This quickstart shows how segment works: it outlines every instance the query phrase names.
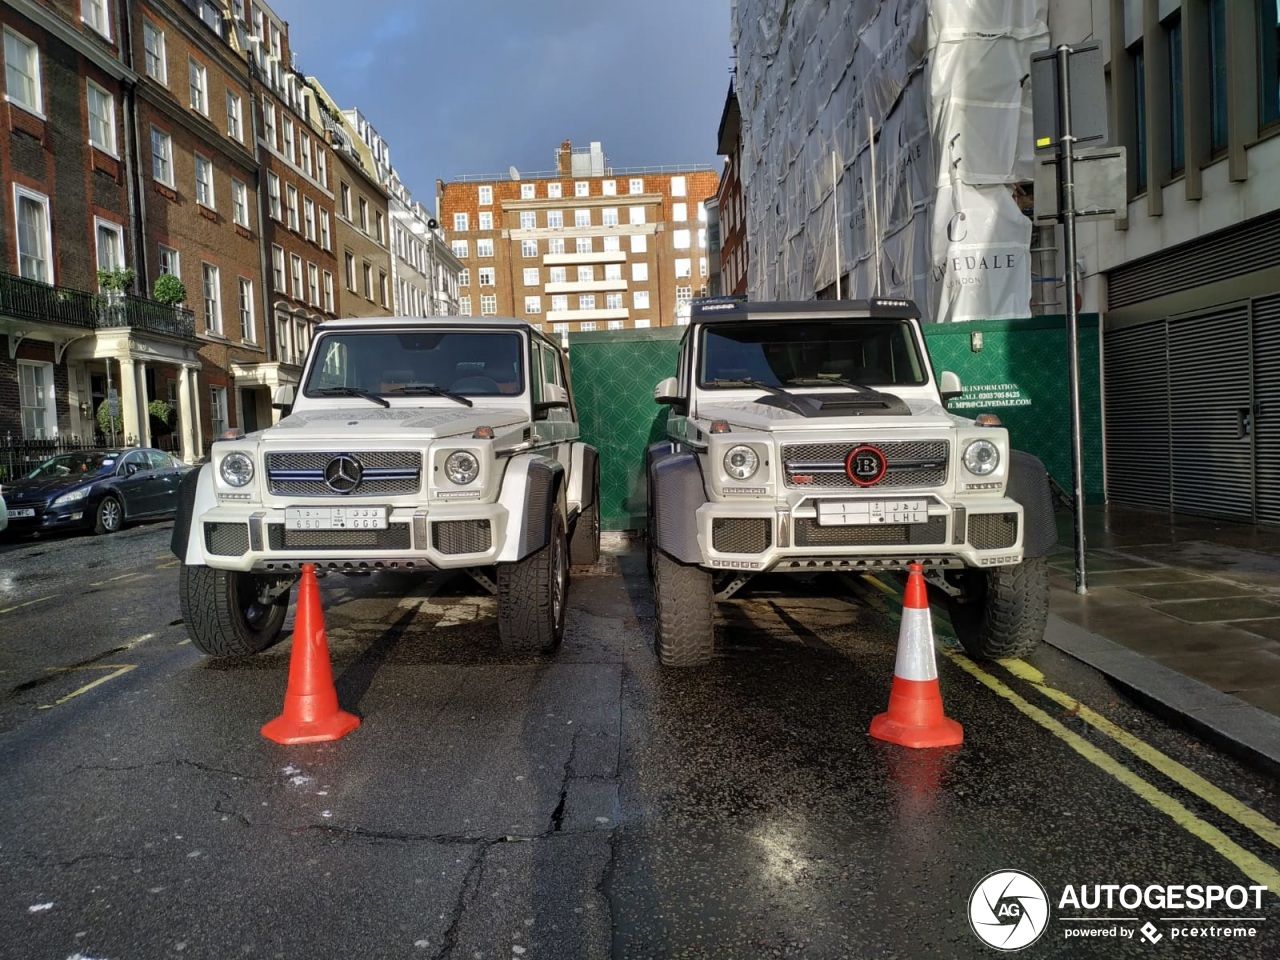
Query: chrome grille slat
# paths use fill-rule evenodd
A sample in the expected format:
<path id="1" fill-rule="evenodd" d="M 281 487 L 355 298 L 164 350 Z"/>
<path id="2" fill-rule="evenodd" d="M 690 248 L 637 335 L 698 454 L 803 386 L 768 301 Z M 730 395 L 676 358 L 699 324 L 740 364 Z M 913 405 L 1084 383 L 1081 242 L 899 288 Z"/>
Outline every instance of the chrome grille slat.
<path id="1" fill-rule="evenodd" d="M 381 530 L 288 530 L 281 524 L 268 524 L 268 548 L 273 551 L 300 550 L 325 550 L 336 551 L 359 550 L 408 550 L 412 547 L 409 524 L 394 523 Z"/>
<path id="2" fill-rule="evenodd" d="M 787 444 L 781 448 L 786 487 L 798 489 L 827 488 L 851 488 L 872 490 L 939 486 L 947 481 L 950 446 L 947 440 L 924 440 L 920 441 L 865 441 L 883 451 L 887 461 L 886 475 L 880 483 L 868 488 L 857 487 L 845 472 L 844 465 L 849 453 L 863 441 Z M 795 474 L 812 476 L 812 483 L 798 483 L 792 479 Z"/>

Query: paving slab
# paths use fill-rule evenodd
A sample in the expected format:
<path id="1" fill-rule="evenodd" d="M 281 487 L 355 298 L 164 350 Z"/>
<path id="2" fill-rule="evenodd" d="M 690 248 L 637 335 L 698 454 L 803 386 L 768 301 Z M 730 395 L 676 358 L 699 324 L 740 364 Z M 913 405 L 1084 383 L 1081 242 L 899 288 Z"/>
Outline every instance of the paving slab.
<path id="1" fill-rule="evenodd" d="M 1260 596 L 1259 592 L 1254 588 L 1224 580 L 1206 579 L 1194 581 L 1165 584 L 1137 584 L 1127 588 L 1129 592 L 1156 601 L 1203 599 L 1212 599 L 1247 596 Z"/>
<path id="2" fill-rule="evenodd" d="M 1195 623 L 1227 622 L 1241 620 L 1252 620 L 1268 618 L 1280 618 L 1280 604 L 1266 599 L 1247 597 L 1200 600 L 1185 600 L 1152 604 L 1151 609 L 1184 622 Z"/>

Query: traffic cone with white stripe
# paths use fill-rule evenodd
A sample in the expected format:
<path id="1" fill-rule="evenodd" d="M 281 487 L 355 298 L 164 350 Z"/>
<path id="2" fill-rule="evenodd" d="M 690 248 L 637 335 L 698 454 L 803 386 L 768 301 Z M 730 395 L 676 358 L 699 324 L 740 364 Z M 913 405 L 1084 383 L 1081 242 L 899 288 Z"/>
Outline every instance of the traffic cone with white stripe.
<path id="1" fill-rule="evenodd" d="M 922 567 L 914 562 L 909 568 L 892 689 L 887 712 L 877 715 L 870 725 L 870 735 L 877 739 L 912 748 L 924 748 L 959 745 L 964 740 L 961 724 L 945 716 L 938 680 L 933 631 Z"/>

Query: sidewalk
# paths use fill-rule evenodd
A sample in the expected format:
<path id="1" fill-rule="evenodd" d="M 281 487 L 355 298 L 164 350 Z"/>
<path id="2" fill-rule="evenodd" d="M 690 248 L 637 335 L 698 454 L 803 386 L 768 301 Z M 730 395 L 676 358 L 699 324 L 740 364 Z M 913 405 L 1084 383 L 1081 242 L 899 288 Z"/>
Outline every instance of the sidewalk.
<path id="1" fill-rule="evenodd" d="M 1156 708 L 1175 712 L 1200 730 L 1280 769 L 1280 529 L 1116 506 L 1094 506 L 1086 509 L 1086 565 L 1088 592 L 1082 596 L 1075 593 L 1074 518 L 1070 512 L 1059 512 L 1060 543 L 1051 556 L 1051 615 L 1048 642 L 1101 670 Z"/>

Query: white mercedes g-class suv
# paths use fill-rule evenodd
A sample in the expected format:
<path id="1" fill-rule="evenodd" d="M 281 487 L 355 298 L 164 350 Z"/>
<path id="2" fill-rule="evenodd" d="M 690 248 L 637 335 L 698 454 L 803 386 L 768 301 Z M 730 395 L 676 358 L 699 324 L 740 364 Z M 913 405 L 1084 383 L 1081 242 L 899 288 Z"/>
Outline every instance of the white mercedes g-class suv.
<path id="1" fill-rule="evenodd" d="M 563 634 L 570 564 L 595 564 L 599 548 L 599 470 L 596 450 L 581 441 L 564 358 L 556 344 L 522 319 L 437 318 L 336 320 L 318 326 L 297 388 L 281 386 L 275 399 L 284 416 L 270 429 L 214 442 L 208 461 L 183 484 L 171 546 L 180 560 L 181 604 L 186 628 L 196 648 L 211 656 L 234 657 L 257 653 L 276 641 L 285 619 L 290 591 L 304 564 L 338 572 L 465 570 L 498 597 L 498 631 L 504 649 L 519 652 L 551 650 Z"/>
<path id="2" fill-rule="evenodd" d="M 909 563 L 922 563 L 931 584 L 947 598 L 956 632 L 968 653 L 985 659 L 1026 655 L 1043 638 L 1049 592 L 1046 554 L 1058 540 L 1048 473 L 1036 457 L 1011 449 L 1008 433 L 993 414 L 967 419 L 947 413 L 946 403 L 963 392 L 954 372 L 933 376 L 916 306 L 907 300 L 752 303 L 725 297 L 693 304 L 675 375 L 656 385 L 655 400 L 669 406 L 666 440 L 647 449 L 650 566 L 656 602 L 655 647 L 661 664 L 672 666 L 701 665 L 714 656 L 713 609 L 759 573 L 905 571 Z"/>

